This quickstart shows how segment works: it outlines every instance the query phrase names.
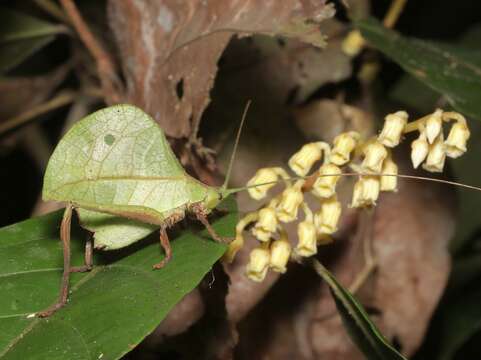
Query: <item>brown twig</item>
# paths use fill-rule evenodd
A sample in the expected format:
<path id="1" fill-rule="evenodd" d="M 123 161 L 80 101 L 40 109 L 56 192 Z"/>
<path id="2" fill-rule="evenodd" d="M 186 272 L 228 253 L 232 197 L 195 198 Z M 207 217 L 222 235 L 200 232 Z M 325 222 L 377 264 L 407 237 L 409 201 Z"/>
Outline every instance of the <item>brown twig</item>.
<path id="1" fill-rule="evenodd" d="M 33 108 L 22 113 L 4 122 L 0 123 L 0 135 L 15 128 L 27 123 L 36 117 L 57 108 L 61 107 L 70 103 L 78 96 L 77 92 L 66 90 L 58 95 L 52 99 Z"/>
<path id="2" fill-rule="evenodd" d="M 97 64 L 97 69 L 104 95 L 105 100 L 107 104 L 120 103 L 122 96 L 122 86 L 118 77 L 114 63 L 110 56 L 103 48 L 97 40 L 80 14 L 73 0 L 60 0 L 60 1 L 72 24 L 82 41 L 94 58 Z"/>

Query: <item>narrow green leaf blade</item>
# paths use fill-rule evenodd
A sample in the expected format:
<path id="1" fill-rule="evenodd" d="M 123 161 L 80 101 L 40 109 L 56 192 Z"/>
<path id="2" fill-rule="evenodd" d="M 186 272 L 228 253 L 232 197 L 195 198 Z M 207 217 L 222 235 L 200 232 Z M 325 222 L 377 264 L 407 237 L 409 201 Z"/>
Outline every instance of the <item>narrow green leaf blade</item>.
<path id="1" fill-rule="evenodd" d="M 453 107 L 464 114 L 481 120 L 481 103 L 478 98 L 481 91 L 481 51 L 463 48 L 450 45 L 443 45 L 417 39 L 404 37 L 393 31 L 385 28 L 377 21 L 373 19 L 358 21 L 357 25 L 368 42 L 401 66 L 406 71 L 436 91 L 444 95 Z"/>
<path id="2" fill-rule="evenodd" d="M 338 310 L 351 338 L 363 353 L 368 360 L 406 360 L 406 358 L 396 351 L 383 336 L 374 324 L 370 320 L 367 314 L 363 308 L 348 291 L 341 286 L 330 272 L 321 264 L 317 260 L 313 260 L 313 264 L 317 272 L 326 282 L 330 288 Z"/>
<path id="3" fill-rule="evenodd" d="M 0 7 L 0 52 L 2 55 L 0 59 L 0 72 L 5 72 L 19 64 L 35 52 L 49 43 L 54 39 L 56 34 L 65 33 L 67 29 L 62 25 L 56 25 L 16 11 L 6 8 Z"/>
<path id="4" fill-rule="evenodd" d="M 27 318 L 28 314 L 41 310 L 54 301 L 58 295 L 62 266 L 62 251 L 58 235 L 61 212 L 52 214 L 13 225 L 0 230 L 0 352 L 0 359 L 98 359 L 101 354 L 103 359 L 117 359 L 129 351 L 154 329 L 178 301 L 195 287 L 225 251 L 226 246 L 207 239 L 203 235 L 184 232 L 172 242 L 173 257 L 166 267 L 157 271 L 152 271 L 152 265 L 162 260 L 161 251 L 157 241 L 113 263 L 100 262 L 91 273 L 83 274 L 73 274 L 70 300 L 66 306 L 47 319 Z M 82 264 L 83 246 L 86 232 L 75 227 L 72 236 L 73 265 Z M 237 218 L 235 213 L 230 213 L 214 223 L 214 228 L 223 236 L 232 236 Z"/>

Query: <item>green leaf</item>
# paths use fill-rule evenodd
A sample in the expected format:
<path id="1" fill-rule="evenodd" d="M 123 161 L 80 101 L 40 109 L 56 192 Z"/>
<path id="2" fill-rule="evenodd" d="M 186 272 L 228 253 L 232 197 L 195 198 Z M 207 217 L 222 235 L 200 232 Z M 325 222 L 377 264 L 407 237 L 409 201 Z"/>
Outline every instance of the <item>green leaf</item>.
<path id="1" fill-rule="evenodd" d="M 443 45 L 411 38 L 406 38 L 391 30 L 385 28 L 377 21 L 373 19 L 358 21 L 357 25 L 368 42 L 401 66 L 406 71 L 436 91 L 444 95 L 454 108 L 468 116 L 481 119 L 481 103 L 480 99 L 481 89 L 481 51 L 463 48 L 450 45 Z"/>
<path id="2" fill-rule="evenodd" d="M 0 72 L 6 72 L 20 63 L 35 52 L 49 43 L 54 39 L 56 34 L 65 33 L 67 29 L 62 25 L 56 25 L 13 10 L 1 7 L 0 10 L 0 52 L 2 55 L 0 59 Z"/>
<path id="3" fill-rule="evenodd" d="M 316 260 L 312 260 L 315 269 L 318 273 L 326 282 L 330 288 L 338 310 L 351 338 L 363 353 L 368 360 L 406 360 L 406 358 L 396 351 L 383 336 L 374 324 L 370 320 L 367 314 L 363 308 L 348 291 L 341 286 L 327 269 L 320 263 Z"/>
<path id="4" fill-rule="evenodd" d="M 162 270 L 153 271 L 151 266 L 162 258 L 157 236 L 152 239 L 154 243 L 143 247 L 115 262 L 98 261 L 98 265 L 88 274 L 72 274 L 71 291 L 67 305 L 47 319 L 27 318 L 28 314 L 44 309 L 57 299 L 62 271 L 62 252 L 58 232 L 62 213 L 56 212 L 43 217 L 32 219 L 0 229 L 0 321 L 0 359 L 97 359 L 102 355 L 102 359 L 118 359 L 134 347 L 156 327 L 174 305 L 196 286 L 225 251 L 226 246 L 207 239 L 202 235 L 185 231 L 172 242 L 173 258 Z M 82 265 L 83 249 L 86 233 L 75 226 L 72 236 L 72 261 L 74 265 Z M 212 224 L 221 235 L 232 236 L 237 218 L 235 213 L 231 213 Z"/>

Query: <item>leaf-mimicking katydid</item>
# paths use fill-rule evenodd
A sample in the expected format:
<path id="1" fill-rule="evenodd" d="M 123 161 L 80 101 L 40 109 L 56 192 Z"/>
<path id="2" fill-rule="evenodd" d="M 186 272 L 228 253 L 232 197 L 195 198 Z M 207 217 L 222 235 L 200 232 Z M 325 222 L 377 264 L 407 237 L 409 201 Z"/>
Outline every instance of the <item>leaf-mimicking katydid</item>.
<path id="1" fill-rule="evenodd" d="M 77 210 L 82 225 L 95 233 L 94 248 L 108 250 L 121 248 L 139 240 L 155 230 L 160 228 L 160 242 L 166 255 L 163 261 L 153 265 L 154 269 L 160 269 L 172 256 L 166 229 L 184 218 L 186 213 L 192 213 L 207 229 L 212 238 L 218 241 L 224 241 L 210 225 L 207 216 L 224 197 L 242 189 L 226 189 L 227 179 L 223 186 L 218 188 L 205 185 L 187 174 L 173 153 L 162 130 L 151 117 L 135 106 L 124 104 L 109 107 L 98 111 L 77 122 L 61 140 L 50 158 L 44 178 L 43 199 L 67 202 L 61 226 L 61 238 L 63 243 L 64 269 L 59 299 L 56 303 L 38 315 L 44 317 L 50 315 L 66 303 L 68 294 L 69 274 L 76 271 L 89 271 L 92 267 L 92 245 L 88 242 L 86 248 L 86 266 L 72 267 L 70 263 L 70 225 L 73 208 Z M 232 165 L 231 158 L 227 178 Z"/>

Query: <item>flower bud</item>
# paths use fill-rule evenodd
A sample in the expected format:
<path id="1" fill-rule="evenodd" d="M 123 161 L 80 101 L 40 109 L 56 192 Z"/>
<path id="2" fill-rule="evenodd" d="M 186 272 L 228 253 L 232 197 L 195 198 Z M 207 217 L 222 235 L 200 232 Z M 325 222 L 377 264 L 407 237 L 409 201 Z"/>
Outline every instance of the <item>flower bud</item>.
<path id="1" fill-rule="evenodd" d="M 436 139 L 434 143 L 430 145 L 428 155 L 426 161 L 423 165 L 424 169 L 431 172 L 441 172 L 443 171 L 446 155 L 445 151 L 443 137 L 441 133 Z"/>
<path id="2" fill-rule="evenodd" d="M 466 124 L 461 122 L 456 122 L 452 127 L 450 131 L 447 139 L 444 144 L 445 144 L 445 149 L 446 155 L 452 158 L 456 158 L 462 155 L 467 150 L 466 145 L 468 140 L 470 136 L 470 132 Z"/>
<path id="3" fill-rule="evenodd" d="M 437 109 L 435 112 L 430 115 L 426 121 L 425 125 L 427 138 L 429 144 L 432 144 L 441 132 L 442 128 L 442 116 L 443 112 L 441 109 Z"/>
<path id="4" fill-rule="evenodd" d="M 266 207 L 259 210 L 259 218 L 252 230 L 253 235 L 260 241 L 269 241 L 272 235 L 276 230 L 277 226 L 277 222 L 276 211 L 270 207 Z"/>
<path id="5" fill-rule="evenodd" d="M 319 170 L 319 175 L 314 183 L 311 191 L 316 197 L 323 198 L 328 198 L 334 195 L 335 191 L 336 185 L 342 173 L 340 168 L 333 164 L 324 164 Z"/>
<path id="6" fill-rule="evenodd" d="M 256 200 L 260 200 L 264 198 L 267 194 L 268 190 L 274 186 L 275 186 L 275 182 L 278 178 L 278 173 L 277 168 L 260 168 L 256 173 L 253 178 L 250 179 L 247 184 L 248 189 L 247 190 L 249 194 L 252 198 Z M 256 186 L 254 185 L 256 185 L 265 183 L 271 183 L 264 185 Z M 255 186 L 254 188 L 249 186 Z"/>
<path id="7" fill-rule="evenodd" d="M 289 187 L 284 190 L 281 196 L 281 199 L 277 207 L 277 216 L 280 221 L 287 223 L 296 220 L 299 206 L 300 206 L 304 199 L 303 194 L 299 185 L 301 183 L 297 183 L 293 186 Z"/>
<path id="8" fill-rule="evenodd" d="M 385 147 L 380 142 L 375 141 L 366 145 L 364 149 L 364 159 L 362 163 L 362 168 L 365 170 L 371 171 L 376 173 L 380 173 L 382 169 L 382 165 L 385 158 L 387 157 L 388 153 Z"/>
<path id="9" fill-rule="evenodd" d="M 377 177 L 371 176 L 366 176 L 361 178 L 355 183 L 353 191 L 353 195 L 351 205 L 352 208 L 356 208 L 368 206 L 375 205 L 377 199 L 378 199 L 380 188 L 380 181 Z"/>
<path id="10" fill-rule="evenodd" d="M 310 143 L 305 145 L 296 153 L 291 157 L 288 163 L 289 167 L 299 176 L 305 176 L 310 170 L 316 161 L 320 160 L 322 155 L 322 151 L 318 144 L 314 143 Z"/>
<path id="11" fill-rule="evenodd" d="M 338 202 L 335 196 L 322 202 L 320 210 L 315 215 L 314 221 L 316 225 L 318 234 L 331 234 L 337 231 L 337 226 L 342 210 L 340 202 Z"/>
<path id="12" fill-rule="evenodd" d="M 349 162 L 351 152 L 356 148 L 357 142 L 359 138 L 359 134 L 355 132 L 349 132 L 347 133 L 342 133 L 334 138 L 333 143 L 334 146 L 332 150 L 329 158 L 330 162 L 336 165 L 341 166 Z"/>
<path id="13" fill-rule="evenodd" d="M 398 174 L 398 168 L 397 164 L 393 161 L 391 157 L 389 157 L 384 161 L 383 168 L 381 173 L 382 175 L 380 181 L 380 191 L 388 191 L 397 192 L 397 176 L 389 176 Z"/>
<path id="14" fill-rule="evenodd" d="M 365 44 L 365 41 L 361 34 L 362 33 L 358 30 L 354 30 L 350 32 L 349 32 L 346 37 L 342 43 L 341 48 L 342 46 L 342 51 L 347 55 L 353 57 L 357 56 L 362 50 Z"/>
<path id="15" fill-rule="evenodd" d="M 406 125 L 408 120 L 408 116 L 407 112 L 403 111 L 399 111 L 392 114 L 388 114 L 385 118 L 385 122 L 382 131 L 378 137 L 378 141 L 384 145 L 388 147 L 392 148 L 398 145 L 400 141 L 404 128 Z"/>
<path id="16" fill-rule="evenodd" d="M 247 277 L 254 281 L 259 282 L 263 281 L 267 273 L 268 268 L 270 261 L 270 250 L 263 248 L 257 248 L 252 250 L 249 257 L 249 261 L 246 267 L 246 273 Z"/>
<path id="17" fill-rule="evenodd" d="M 412 163 L 414 168 L 418 168 L 418 167 L 426 158 L 429 152 L 429 145 L 426 139 L 425 131 L 421 131 L 419 138 L 412 142 L 411 147 L 411 157 Z"/>
<path id="18" fill-rule="evenodd" d="M 299 255 L 304 257 L 308 257 L 313 255 L 317 253 L 317 239 L 316 228 L 313 222 L 305 220 L 298 224 L 298 243 L 294 251 Z"/>
<path id="19" fill-rule="evenodd" d="M 286 240 L 276 240 L 271 244 L 270 251 L 270 267 L 273 271 L 281 273 L 286 273 L 286 266 L 290 257 L 291 252 L 291 248 L 290 243 Z"/>

